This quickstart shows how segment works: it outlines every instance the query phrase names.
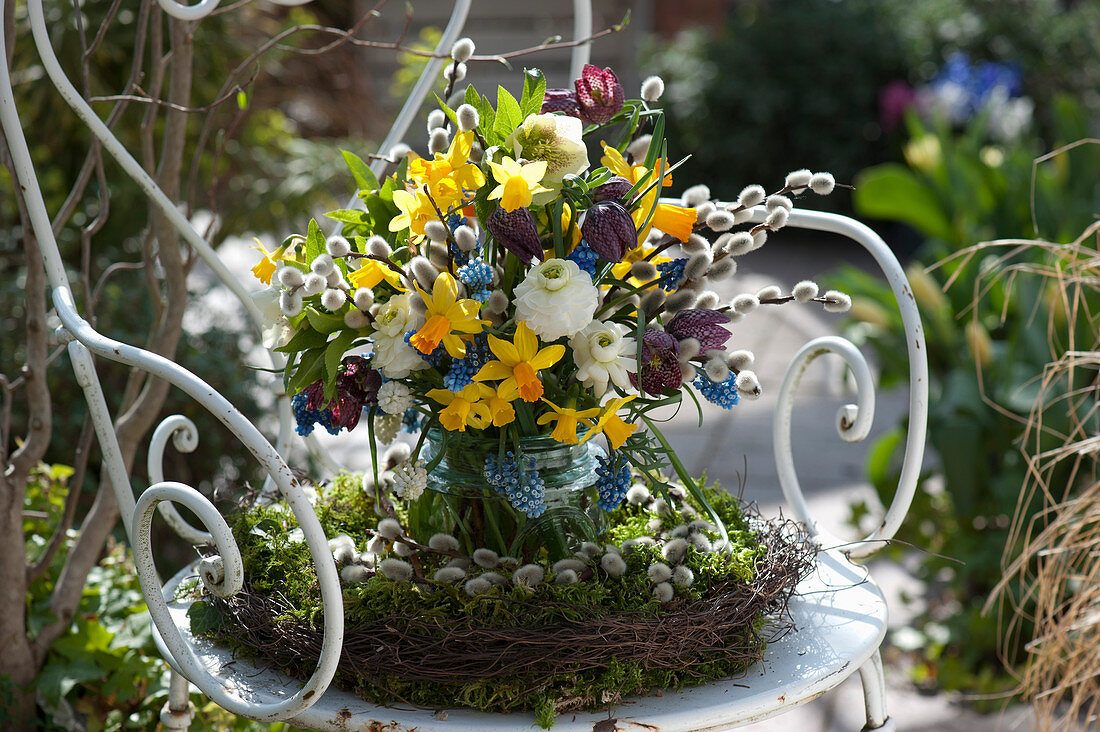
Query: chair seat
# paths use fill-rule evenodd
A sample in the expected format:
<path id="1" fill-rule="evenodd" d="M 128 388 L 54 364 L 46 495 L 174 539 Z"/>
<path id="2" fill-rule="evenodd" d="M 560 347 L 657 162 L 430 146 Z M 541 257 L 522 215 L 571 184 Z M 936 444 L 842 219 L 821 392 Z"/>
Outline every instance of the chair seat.
<path id="1" fill-rule="evenodd" d="M 825 693 L 855 672 L 873 655 L 886 633 L 887 607 L 882 594 L 863 568 L 852 563 L 837 550 L 820 552 L 814 573 L 801 583 L 789 609 L 796 629 L 768 646 L 764 659 L 741 677 L 708 683 L 682 691 L 632 698 L 614 707 L 610 724 L 608 711 L 568 713 L 559 716 L 554 732 L 604 732 L 659 729 L 663 732 L 714 730 L 744 725 L 779 714 Z M 341 732 L 351 729 L 430 732 L 495 731 L 530 729 L 534 723 L 530 714 L 493 714 L 453 708 L 443 715 L 431 711 L 373 705 L 351 694 L 330 688 L 315 705 L 288 722 L 296 726 Z M 175 621 L 201 661 L 232 692 L 253 702 L 276 702 L 295 694 L 300 682 L 241 658 L 234 658 L 229 650 L 190 634 L 187 613 L 190 602 L 173 598 L 179 582 L 196 575 L 193 568 L 185 568 L 165 586 L 164 593 Z M 171 657 L 157 636 L 162 655 Z"/>

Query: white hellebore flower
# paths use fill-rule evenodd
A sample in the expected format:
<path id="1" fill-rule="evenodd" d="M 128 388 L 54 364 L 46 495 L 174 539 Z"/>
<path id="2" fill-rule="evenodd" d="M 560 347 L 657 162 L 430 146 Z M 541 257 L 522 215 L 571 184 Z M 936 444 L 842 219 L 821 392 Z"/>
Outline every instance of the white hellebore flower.
<path id="1" fill-rule="evenodd" d="M 576 377 L 598 397 L 603 395 L 607 390 L 609 380 L 625 392 L 631 388 L 627 368 L 633 361 L 631 356 L 634 348 L 632 339 L 628 340 L 623 337 L 628 331 L 627 327 L 611 322 L 593 321 L 570 339 L 570 345 L 575 363 L 578 368 Z"/>
<path id="2" fill-rule="evenodd" d="M 555 191 L 561 188 L 563 177 L 568 174 L 580 174 L 589 168 L 587 149 L 582 139 L 583 125 L 579 118 L 549 114 L 530 114 L 519 128 L 513 132 L 505 142 L 505 147 L 512 147 L 517 160 L 523 158 L 529 161 L 547 161 L 547 169 L 540 182 L 545 188 L 554 189 L 551 193 L 541 195 L 547 200 L 552 199 Z M 538 195 L 534 203 L 540 203 Z"/>
<path id="3" fill-rule="evenodd" d="M 515 321 L 526 321 L 528 327 L 544 341 L 549 342 L 565 336 L 572 336 L 590 323 L 597 307 L 599 296 L 590 276 L 573 261 L 558 259 L 550 259 L 530 269 L 524 280 L 514 288 Z"/>
<path id="4" fill-rule="evenodd" d="M 421 358 L 420 353 L 405 341 L 405 332 L 418 329 L 423 326 L 423 317 L 411 308 L 410 294 L 392 296 L 379 310 L 375 319 L 376 332 L 373 337 L 373 360 L 383 375 L 390 379 L 398 379 L 406 377 L 413 371 L 426 368 L 429 364 Z"/>
<path id="5" fill-rule="evenodd" d="M 380 387 L 377 395 L 379 406 L 384 413 L 391 415 L 403 415 L 412 404 L 411 392 L 408 386 L 398 381 L 388 381 Z"/>
<path id="6" fill-rule="evenodd" d="M 263 318 L 262 331 L 262 345 L 268 349 L 273 349 L 287 344 L 295 332 L 288 319 L 283 313 L 280 304 L 280 296 L 281 288 L 275 287 L 270 287 L 252 293 L 251 296 Z"/>

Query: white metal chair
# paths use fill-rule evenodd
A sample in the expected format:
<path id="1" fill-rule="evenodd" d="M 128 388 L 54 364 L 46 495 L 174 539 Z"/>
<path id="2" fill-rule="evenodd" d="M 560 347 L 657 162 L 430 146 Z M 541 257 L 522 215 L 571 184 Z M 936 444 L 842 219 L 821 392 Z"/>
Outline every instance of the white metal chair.
<path id="1" fill-rule="evenodd" d="M 273 446 L 245 416 L 199 377 L 155 354 L 99 335 L 82 317 L 75 304 L 22 131 L 6 66 L 0 63 L 0 120 L 14 160 L 14 176 L 23 187 L 76 377 L 85 394 L 135 556 L 141 583 L 157 632 L 159 648 L 175 671 L 162 719 L 167 729 L 187 729 L 194 713 L 189 701 L 189 681 L 223 708 L 243 716 L 321 729 L 448 730 L 512 730 L 530 727 L 531 717 L 450 710 L 446 716 L 424 711 L 378 707 L 330 687 L 343 639 L 343 608 L 339 581 L 331 552 L 313 510 L 283 458 L 291 438 L 292 419 L 286 395 L 279 395 L 280 434 Z M 157 507 L 185 541 L 216 545 L 217 556 L 198 567 L 202 580 L 212 593 L 228 597 L 240 589 L 243 573 L 239 552 L 224 519 L 210 502 L 192 487 L 165 479 L 160 463 L 169 438 L 179 451 L 193 450 L 199 435 L 193 422 L 181 416 L 168 417 L 155 431 L 149 451 L 150 486 L 134 501 L 92 355 L 143 369 L 179 387 L 232 431 L 257 459 L 268 476 L 265 488 L 285 498 L 298 520 L 315 563 L 325 609 L 323 651 L 313 675 L 304 684 L 258 668 L 205 641 L 190 636 L 185 604 L 174 601 L 174 589 L 191 568 L 162 585 L 154 566 L 149 527 Z M 880 648 L 886 629 L 887 607 L 881 591 L 852 559 L 868 557 L 896 532 L 912 500 L 923 453 L 927 404 L 927 365 L 918 313 L 903 271 L 890 250 L 873 231 L 852 219 L 830 214 L 794 211 L 789 225 L 843 234 L 871 252 L 893 288 L 906 328 L 910 366 L 910 413 L 906 455 L 896 496 L 877 530 L 860 542 L 822 551 L 815 570 L 789 608 L 797 630 L 769 646 L 763 663 L 743 678 L 630 701 L 615 709 L 616 721 L 605 713 L 579 714 L 558 720 L 558 730 L 710 730 L 739 726 L 773 716 L 819 696 L 859 670 L 865 691 L 868 729 L 894 729 L 886 708 Z M 791 453 L 790 426 L 796 387 L 808 364 L 823 353 L 837 353 L 849 364 L 858 386 L 859 403 L 841 408 L 836 426 L 842 439 L 855 442 L 867 436 L 875 407 L 871 373 L 856 347 L 842 339 L 828 336 L 808 343 L 795 358 L 782 385 L 774 435 L 776 460 L 784 493 L 794 513 L 823 547 L 842 546 L 812 516 L 798 484 Z M 262 321 L 255 304 L 209 246 L 106 127 L 65 76 L 51 48 L 41 0 L 27 0 L 34 40 L 50 80 L 97 138 L 239 300 L 255 323 Z M 383 151 L 401 140 L 444 61 L 431 61 L 382 146 Z M 445 53 L 461 33 L 472 0 L 458 0 L 437 49 Z M 195 21 L 212 12 L 220 0 L 203 0 L 191 7 L 157 0 L 171 16 Z M 587 1 L 575 0 L 575 38 L 591 35 L 591 16 Z M 195 513 L 204 528 L 191 527 L 171 506 L 179 502 Z M 587 46 L 575 47 L 572 62 L 575 77 L 589 56 Z M 340 467 L 313 444 L 312 449 L 330 470 Z M 273 367 L 282 366 L 281 355 L 271 353 Z M 275 0 L 289 6 L 308 0 Z M 4 31 L 0 17 L 0 53 L 3 49 Z"/>

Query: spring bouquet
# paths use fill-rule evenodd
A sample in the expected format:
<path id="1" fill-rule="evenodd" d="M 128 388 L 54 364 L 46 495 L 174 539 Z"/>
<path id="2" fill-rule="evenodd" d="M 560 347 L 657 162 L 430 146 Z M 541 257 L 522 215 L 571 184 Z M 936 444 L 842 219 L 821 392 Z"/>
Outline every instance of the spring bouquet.
<path id="1" fill-rule="evenodd" d="M 834 312 L 848 308 L 849 299 L 806 280 L 785 293 L 775 286 L 724 301 L 710 286 L 735 275 L 738 256 L 757 249 L 785 223 L 799 194 L 828 194 L 835 185 L 830 174 L 793 171 L 770 196 L 760 185 L 747 186 L 734 203 L 717 203 L 704 185 L 690 186 L 676 201 L 661 197 L 680 163 L 668 160 L 659 77 L 645 80 L 640 99 L 627 99 L 614 71 L 587 65 L 572 89 L 548 89 L 540 71 L 526 70 L 519 97 L 500 87 L 494 102 L 469 86 L 463 96 L 450 93 L 464 73 L 465 40 L 456 45 L 446 99 L 428 117 L 428 155 L 403 148 L 390 154 L 391 175 L 379 180 L 358 156 L 344 153 L 358 187 L 358 206 L 326 214 L 341 230 L 327 237 L 317 221 L 264 256 L 253 272 L 267 284 L 268 343 L 289 356 L 284 376 L 300 434 L 365 430 L 373 468 L 362 479 L 343 476 L 317 500 L 346 587 L 348 622 L 373 641 L 402 647 L 401 660 L 358 656 L 343 681 L 368 695 L 505 710 L 532 703 L 540 714 L 609 701 L 609 695 L 717 677 L 743 668 L 763 651 L 762 613 L 781 609 L 813 555 L 795 528 L 749 518 L 736 500 L 688 473 L 659 428 L 652 410 L 706 400 L 728 409 L 761 393 L 750 351 L 731 348 L 728 326 L 763 305 L 815 302 Z M 304 551 L 288 514 L 261 507 L 239 519 L 238 534 L 253 562 L 252 587 L 294 585 L 293 550 Z M 236 599 L 222 602 L 221 612 L 254 635 L 265 624 Z M 676 623 L 683 625 L 675 643 L 639 631 L 636 623 Z M 308 601 L 261 614 L 296 615 L 308 626 Z M 536 653 L 519 641 L 533 632 L 541 640 Z M 419 437 L 389 447 L 401 429 Z M 421 612 L 433 630 L 414 633 Z M 401 614 L 403 631 L 395 634 L 392 614 Z M 271 635 L 255 639 L 255 647 L 271 647 Z"/>

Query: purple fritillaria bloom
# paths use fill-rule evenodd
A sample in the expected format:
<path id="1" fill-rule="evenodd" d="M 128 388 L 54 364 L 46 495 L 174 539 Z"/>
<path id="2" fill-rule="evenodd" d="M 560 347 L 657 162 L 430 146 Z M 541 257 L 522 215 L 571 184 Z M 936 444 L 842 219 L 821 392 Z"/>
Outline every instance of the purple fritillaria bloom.
<path id="1" fill-rule="evenodd" d="M 624 91 L 615 74 L 610 68 L 601 68 L 587 63 L 583 68 L 581 78 L 574 81 L 582 121 L 593 124 L 601 124 L 606 122 L 622 109 L 625 98 Z"/>
<path id="2" fill-rule="evenodd" d="M 704 354 L 709 350 L 725 350 L 724 345 L 732 334 L 722 324 L 728 323 L 729 319 L 726 315 L 718 311 L 702 309 L 688 309 L 680 312 L 667 323 L 667 332 L 678 341 L 688 338 L 694 338 L 700 342 L 700 354 Z"/>
<path id="3" fill-rule="evenodd" d="M 664 391 L 678 389 L 682 384 L 682 371 L 678 358 L 679 346 L 677 340 L 667 332 L 652 328 L 646 330 L 642 337 L 640 375 L 628 372 L 631 384 L 645 393 L 654 396 L 660 396 Z"/>
<path id="4" fill-rule="evenodd" d="M 506 250 L 514 254 L 525 264 L 529 265 L 534 258 L 542 258 L 543 250 L 534 217 L 528 208 L 518 208 L 509 212 L 498 206 L 490 215 L 486 223 L 489 232 Z"/>
<path id="5" fill-rule="evenodd" d="M 637 230 L 629 212 L 618 202 L 608 200 L 596 203 L 588 209 L 581 227 L 582 235 L 592 249 L 604 260 L 610 262 L 621 262 L 627 250 L 637 245 Z"/>

